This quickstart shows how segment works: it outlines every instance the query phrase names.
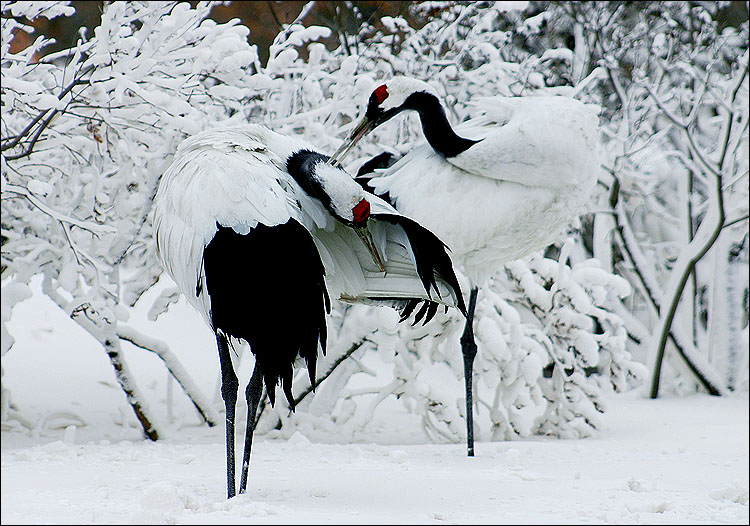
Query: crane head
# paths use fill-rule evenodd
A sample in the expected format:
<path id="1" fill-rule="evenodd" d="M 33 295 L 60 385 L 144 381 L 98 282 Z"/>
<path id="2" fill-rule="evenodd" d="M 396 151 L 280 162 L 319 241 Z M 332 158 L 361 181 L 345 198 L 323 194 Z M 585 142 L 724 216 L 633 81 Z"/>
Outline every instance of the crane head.
<path id="1" fill-rule="evenodd" d="M 436 91 L 428 84 L 420 80 L 407 77 L 395 77 L 385 83 L 380 85 L 370 94 L 365 115 L 350 133 L 348 137 L 341 146 L 331 157 L 327 163 L 333 166 L 337 166 L 354 146 L 368 133 L 378 126 L 387 121 L 402 111 L 409 109 L 419 109 L 410 104 L 410 96 L 416 93 L 425 93 L 437 97 Z"/>
<path id="2" fill-rule="evenodd" d="M 370 204 L 362 187 L 345 171 L 341 168 L 332 166 L 326 163 L 327 156 L 310 150 L 304 149 L 296 152 L 287 159 L 287 170 L 305 193 L 319 201 L 333 217 L 352 228 L 367 248 L 371 255 L 373 260 L 381 271 L 385 271 L 385 266 L 368 227 L 368 220 L 370 216 Z"/>
<path id="3" fill-rule="evenodd" d="M 314 176 L 319 182 L 329 202 L 327 206 L 329 210 L 338 220 L 350 225 L 369 251 L 373 260 L 381 271 L 385 271 L 385 266 L 368 226 L 368 221 L 370 217 L 370 204 L 363 189 L 349 174 L 339 167 L 334 167 L 321 162 L 316 165 Z"/>

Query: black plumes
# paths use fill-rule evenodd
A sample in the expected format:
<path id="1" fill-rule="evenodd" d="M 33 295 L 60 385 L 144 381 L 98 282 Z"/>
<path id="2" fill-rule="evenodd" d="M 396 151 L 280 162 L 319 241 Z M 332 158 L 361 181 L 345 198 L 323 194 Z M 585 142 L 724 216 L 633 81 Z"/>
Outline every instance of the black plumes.
<path id="1" fill-rule="evenodd" d="M 247 341 L 261 371 L 271 403 L 275 403 L 275 387 L 280 381 L 287 399 L 293 408 L 292 384 L 293 364 L 298 355 L 306 360 L 311 382 L 314 386 L 318 342 L 325 354 L 327 336 L 325 314 L 330 312 L 330 302 L 324 280 L 325 271 L 316 247 L 309 232 L 293 218 L 284 224 L 269 227 L 260 223 L 246 235 L 239 234 L 230 228 L 219 226 L 215 235 L 204 251 L 204 265 L 206 277 L 206 288 L 211 300 L 211 318 L 214 330 Z"/>
<path id="2" fill-rule="evenodd" d="M 395 207 L 395 203 L 391 199 L 388 192 L 378 194 L 369 182 L 375 177 L 373 174 L 375 170 L 388 168 L 396 162 L 392 153 L 384 152 L 366 161 L 359 169 L 354 180 L 366 191 L 378 195 L 379 197 Z"/>
<path id="3" fill-rule="evenodd" d="M 412 326 L 416 325 L 419 321 L 423 319 L 422 325 L 426 325 L 435 315 L 440 304 L 434 301 L 417 299 L 408 299 L 400 302 L 393 307 L 399 312 L 400 317 L 399 322 L 402 322 L 409 318 L 416 308 L 421 304 L 420 308 L 417 312 L 412 323 Z M 445 306 L 445 310 L 447 313 L 447 306 Z"/>
<path id="4" fill-rule="evenodd" d="M 429 296 L 432 289 L 438 290 L 435 280 L 436 273 L 453 288 L 457 297 L 459 310 L 466 316 L 466 309 L 457 279 L 446 246 L 436 235 L 413 220 L 405 216 L 386 214 L 376 214 L 372 217 L 401 225 L 408 237 L 415 256 L 418 275 Z M 365 162 L 360 168 L 355 179 L 365 191 L 374 193 L 396 208 L 396 203 L 391 198 L 388 192 L 378 194 L 369 182 L 375 177 L 371 174 L 374 170 L 391 167 L 395 162 L 391 153 L 384 152 Z M 421 304 L 421 308 L 417 311 L 413 325 L 417 323 L 424 317 L 424 325 L 435 315 L 439 304 L 428 300 L 412 299 L 400 302 L 394 307 L 400 312 L 400 321 L 406 320 L 415 310 L 417 306 Z"/>
<path id="5" fill-rule="evenodd" d="M 409 240 L 416 262 L 417 272 L 429 296 L 433 288 L 436 294 L 438 290 L 436 282 L 436 275 L 441 278 L 455 291 L 459 310 L 466 316 L 466 308 L 458 281 L 449 255 L 447 246 L 432 232 L 415 221 L 405 216 L 388 214 L 377 214 L 372 217 L 402 226 Z M 427 301 L 417 313 L 416 317 L 418 322 L 425 314 L 429 314 L 427 321 L 433 316 L 437 308 L 437 304 Z M 407 316 L 414 310 L 415 305 L 411 307 Z M 405 319 L 402 311 L 401 317 Z"/>
<path id="6" fill-rule="evenodd" d="M 384 152 L 375 156 L 362 164 L 357 173 L 355 178 L 370 179 L 363 176 L 373 172 L 378 169 L 383 169 L 388 168 L 395 163 L 394 155 L 389 152 Z"/>

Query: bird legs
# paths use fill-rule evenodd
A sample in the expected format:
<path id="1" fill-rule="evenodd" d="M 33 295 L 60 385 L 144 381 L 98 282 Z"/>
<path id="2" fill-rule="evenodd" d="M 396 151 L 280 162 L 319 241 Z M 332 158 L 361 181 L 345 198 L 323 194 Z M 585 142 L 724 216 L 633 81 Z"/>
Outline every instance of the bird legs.
<path id="1" fill-rule="evenodd" d="M 222 380 L 221 394 L 225 404 L 226 420 L 226 448 L 227 470 L 227 498 L 235 497 L 235 411 L 238 388 L 238 380 L 230 356 L 228 338 L 217 331 L 216 336 L 220 360 Z M 248 411 L 242 469 L 239 493 L 243 494 L 246 490 L 252 440 L 255 427 L 255 421 L 262 391 L 262 376 L 256 360 L 252 376 L 246 388 L 246 399 L 248 406 Z"/>
<path id="2" fill-rule="evenodd" d="M 256 357 L 256 361 L 252 376 L 246 388 L 246 399 L 248 406 L 248 410 L 244 449 L 241 478 L 239 493 L 245 493 L 246 489 L 253 435 L 255 427 L 257 410 L 260 400 L 263 385 L 261 372 Z"/>
<path id="3" fill-rule="evenodd" d="M 473 408 L 473 364 L 477 351 L 477 347 L 474 336 L 473 327 L 473 323 L 478 291 L 477 286 L 471 289 L 465 327 L 465 328 L 460 340 L 463 354 L 466 391 L 466 412 L 467 434 L 467 453 L 469 457 L 474 457 Z"/>
<path id="4" fill-rule="evenodd" d="M 235 496 L 235 410 L 238 388 L 238 382 L 231 359 L 229 348 L 229 343 L 226 335 L 217 331 L 216 336 L 220 361 L 222 383 L 221 392 L 225 405 L 226 429 L 227 486 L 227 498 L 231 498 Z"/>

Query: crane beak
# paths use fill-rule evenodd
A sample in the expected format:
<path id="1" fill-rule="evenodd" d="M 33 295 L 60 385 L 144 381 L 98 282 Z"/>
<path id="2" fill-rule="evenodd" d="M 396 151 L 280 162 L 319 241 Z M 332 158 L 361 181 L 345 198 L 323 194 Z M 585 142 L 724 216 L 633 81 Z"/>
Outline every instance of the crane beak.
<path id="1" fill-rule="evenodd" d="M 338 166 L 343 159 L 351 149 L 355 146 L 358 141 L 374 127 L 375 122 L 365 117 L 364 117 L 336 152 L 328 159 L 328 164 L 335 167 Z"/>
<path id="2" fill-rule="evenodd" d="M 364 225 L 354 225 L 354 230 L 367 248 L 372 256 L 373 260 L 380 270 L 381 272 L 385 272 L 385 265 L 378 251 L 372 236 L 366 224 Z"/>

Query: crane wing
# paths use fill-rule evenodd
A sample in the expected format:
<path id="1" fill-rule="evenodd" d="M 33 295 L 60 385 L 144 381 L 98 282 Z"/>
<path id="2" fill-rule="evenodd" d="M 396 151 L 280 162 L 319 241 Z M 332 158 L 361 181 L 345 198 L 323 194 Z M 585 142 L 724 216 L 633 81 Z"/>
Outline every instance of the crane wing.
<path id="1" fill-rule="evenodd" d="M 571 98 L 562 96 L 536 96 L 532 97 L 493 97 L 480 100 L 483 114 L 456 127 L 456 132 L 463 137 L 482 139 L 462 153 L 445 160 L 455 167 L 478 176 L 530 186 L 554 187 L 560 185 L 576 185 L 590 178 L 592 172 L 599 169 L 597 148 L 598 122 L 596 108 Z"/>
<path id="2" fill-rule="evenodd" d="M 210 306 L 207 295 L 200 292 L 205 289 L 205 273 L 203 267 L 203 250 L 215 235 L 219 226 L 229 227 L 239 234 L 246 234 L 260 223 L 267 226 L 283 224 L 292 219 L 302 222 L 296 196 L 290 189 L 289 177 L 279 156 L 268 150 L 266 138 L 266 129 L 259 126 L 245 126 L 240 128 L 228 128 L 203 132 L 184 141 L 180 146 L 174 161 L 163 175 L 154 205 L 154 235 L 158 252 L 167 270 L 182 291 L 192 291 L 186 297 L 210 324 L 209 314 Z"/>
<path id="3" fill-rule="evenodd" d="M 351 228 L 337 222 L 331 229 L 319 229 L 313 234 L 326 269 L 326 278 L 331 296 L 342 301 L 353 303 L 388 304 L 403 312 L 407 307 L 414 308 L 415 300 L 455 307 L 465 313 L 463 297 L 446 247 L 433 233 L 398 212 L 389 204 L 375 195 L 367 194 L 367 198 L 371 205 L 371 213 L 368 226 L 385 264 L 385 272 L 381 272 L 364 245 Z"/>

